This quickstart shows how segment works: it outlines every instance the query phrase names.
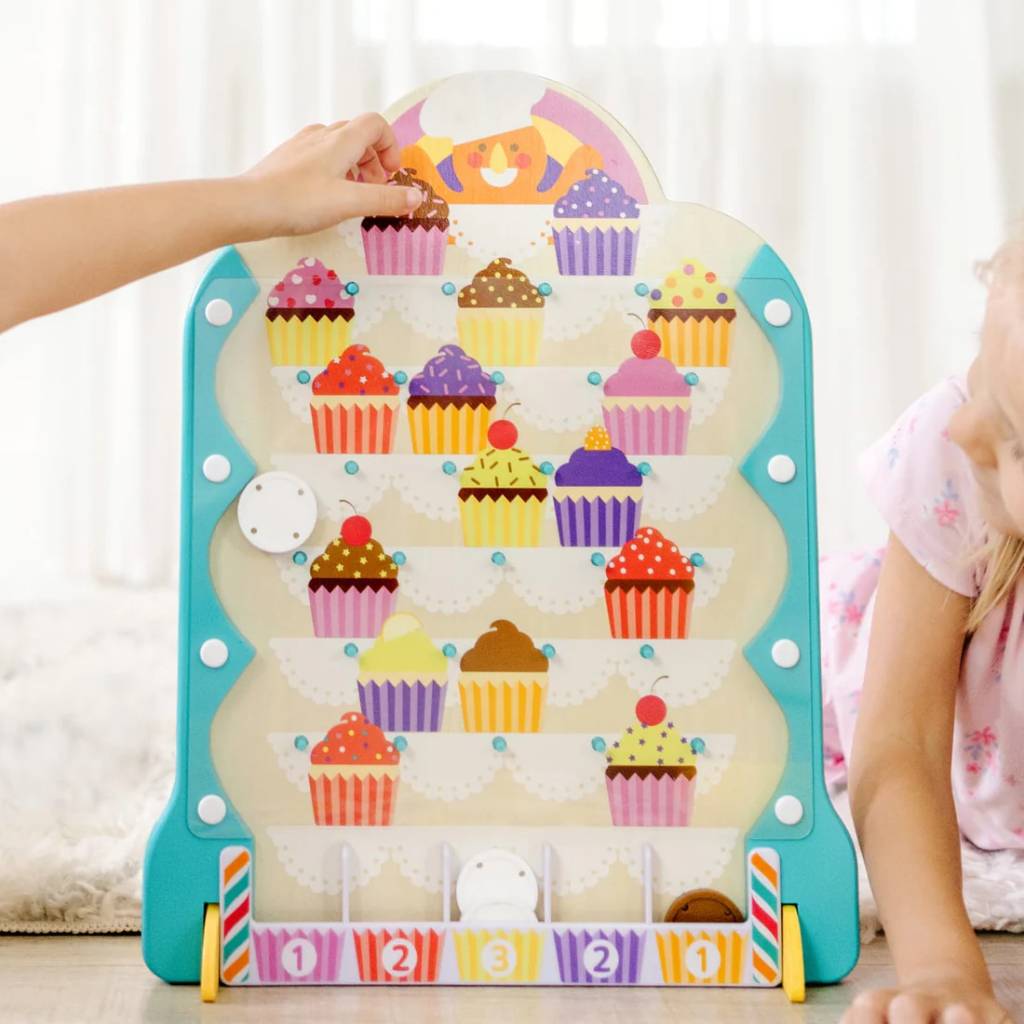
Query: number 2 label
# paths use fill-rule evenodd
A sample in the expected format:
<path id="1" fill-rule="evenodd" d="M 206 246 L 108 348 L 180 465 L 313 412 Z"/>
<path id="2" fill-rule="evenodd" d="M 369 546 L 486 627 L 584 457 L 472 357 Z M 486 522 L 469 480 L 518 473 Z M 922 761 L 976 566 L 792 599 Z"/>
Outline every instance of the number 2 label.
<path id="1" fill-rule="evenodd" d="M 586 946 L 583 953 L 583 966 L 587 974 L 598 979 L 604 979 L 614 974 L 619 965 L 619 953 L 615 947 L 610 941 L 603 939 L 594 939 Z"/>
<path id="2" fill-rule="evenodd" d="M 411 974 L 416 968 L 418 961 L 418 955 L 412 942 L 404 938 L 394 938 L 385 945 L 381 952 L 381 963 L 385 972 L 396 977 L 405 977 Z"/>

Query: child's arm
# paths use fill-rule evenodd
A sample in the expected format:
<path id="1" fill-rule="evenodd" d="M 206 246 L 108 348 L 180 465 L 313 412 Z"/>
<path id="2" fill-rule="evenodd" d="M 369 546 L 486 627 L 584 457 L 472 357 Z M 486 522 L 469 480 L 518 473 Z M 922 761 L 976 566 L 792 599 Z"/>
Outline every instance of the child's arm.
<path id="1" fill-rule="evenodd" d="M 384 185 L 387 175 L 399 167 L 399 152 L 390 126 L 378 114 L 364 114 L 349 122 L 309 126 L 269 154 L 251 170 L 237 177 L 132 186 L 33 198 L 0 206 L 0 332 L 22 321 L 67 307 L 229 243 L 319 231 L 354 215 L 402 215 L 420 204 L 419 190 Z"/>
<path id="2" fill-rule="evenodd" d="M 885 1021 L 927 1024 L 939 1020 L 943 1010 L 963 1003 L 975 1015 L 941 1016 L 941 1020 L 986 1023 L 1009 1019 L 995 1002 L 987 969 L 962 901 L 960 839 L 950 781 L 955 702 L 969 601 L 934 580 L 892 535 L 885 555 L 875 605 L 867 667 L 850 766 L 851 804 L 861 844 L 901 987 L 862 994 L 843 1019 L 844 1024 L 880 1024 Z"/>

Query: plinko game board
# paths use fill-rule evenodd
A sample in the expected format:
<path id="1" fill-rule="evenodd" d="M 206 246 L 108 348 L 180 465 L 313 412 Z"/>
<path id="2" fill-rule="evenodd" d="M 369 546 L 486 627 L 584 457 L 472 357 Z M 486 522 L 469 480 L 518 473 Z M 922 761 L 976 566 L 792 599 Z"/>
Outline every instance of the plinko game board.
<path id="1" fill-rule="evenodd" d="M 810 323 L 797 285 L 775 252 L 743 224 L 702 206 L 667 200 L 638 146 L 608 114 L 567 87 L 525 74 L 480 73 L 444 79 L 405 98 L 388 111 L 404 152 L 398 182 L 418 184 L 425 200 L 408 218 L 370 217 L 315 236 L 242 246 L 222 252 L 200 284 L 186 324 L 178 772 L 175 790 L 147 850 L 143 942 L 147 964 L 168 981 L 201 981 L 207 999 L 219 984 L 780 985 L 799 1000 L 804 983 L 841 979 L 858 954 L 854 855 L 822 787 Z"/>

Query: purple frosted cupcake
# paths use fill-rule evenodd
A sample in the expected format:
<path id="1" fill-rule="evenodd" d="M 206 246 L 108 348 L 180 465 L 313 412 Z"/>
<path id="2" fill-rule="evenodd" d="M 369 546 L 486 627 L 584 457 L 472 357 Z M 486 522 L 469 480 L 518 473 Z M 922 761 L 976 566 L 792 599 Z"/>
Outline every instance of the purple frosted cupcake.
<path id="1" fill-rule="evenodd" d="M 588 432 L 583 447 L 576 449 L 567 462 L 556 470 L 552 494 L 560 543 L 564 547 L 587 546 L 620 547 L 633 537 L 640 524 L 643 478 L 638 468 L 629 462 L 621 450 L 612 446 L 608 431 L 602 427 L 594 427 Z"/>
<path id="2" fill-rule="evenodd" d="M 599 169 L 593 168 L 587 171 L 586 177 L 572 185 L 567 193 L 554 203 L 552 230 L 559 273 L 565 276 L 620 276 L 633 274 L 639 237 L 639 205 L 636 199 L 628 195 L 621 184 Z"/>
<path id="3" fill-rule="evenodd" d="M 573 928 L 565 930 L 556 930 L 554 934 L 560 978 L 563 983 L 576 984 L 603 983 L 617 985 L 632 985 L 640 982 L 645 936 L 641 930 L 594 928 Z"/>
<path id="4" fill-rule="evenodd" d="M 446 344 L 427 362 L 422 371 L 413 376 L 409 384 L 408 413 L 413 451 L 418 454 L 475 454 L 487 446 L 487 434 L 491 411 L 495 404 L 496 385 L 478 362 L 454 344 Z"/>
<path id="5" fill-rule="evenodd" d="M 385 621 L 375 642 L 359 658 L 358 686 L 361 709 L 366 718 L 381 729 L 388 732 L 439 731 L 442 723 L 448 675 L 448 658 L 432 642 L 416 617 L 407 613 L 395 613 Z"/>

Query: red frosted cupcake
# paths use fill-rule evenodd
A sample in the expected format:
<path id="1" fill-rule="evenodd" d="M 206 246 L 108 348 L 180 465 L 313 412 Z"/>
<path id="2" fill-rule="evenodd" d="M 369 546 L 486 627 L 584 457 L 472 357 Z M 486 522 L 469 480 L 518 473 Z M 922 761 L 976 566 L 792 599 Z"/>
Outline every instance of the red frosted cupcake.
<path id="1" fill-rule="evenodd" d="M 688 557 L 654 527 L 647 526 L 641 528 L 606 565 L 605 596 L 611 634 L 614 638 L 658 638 L 681 639 L 688 635 L 690 608 L 694 591 L 694 568 Z"/>
<path id="2" fill-rule="evenodd" d="M 380 729 L 358 712 L 347 712 L 311 750 L 308 778 L 315 824 L 327 826 L 390 825 L 396 802 L 399 779 L 399 752 Z"/>
<path id="3" fill-rule="evenodd" d="M 313 379 L 310 407 L 316 451 L 320 453 L 389 453 L 392 448 L 398 421 L 399 389 L 390 373 L 365 345 L 355 344 L 349 346 Z"/>

